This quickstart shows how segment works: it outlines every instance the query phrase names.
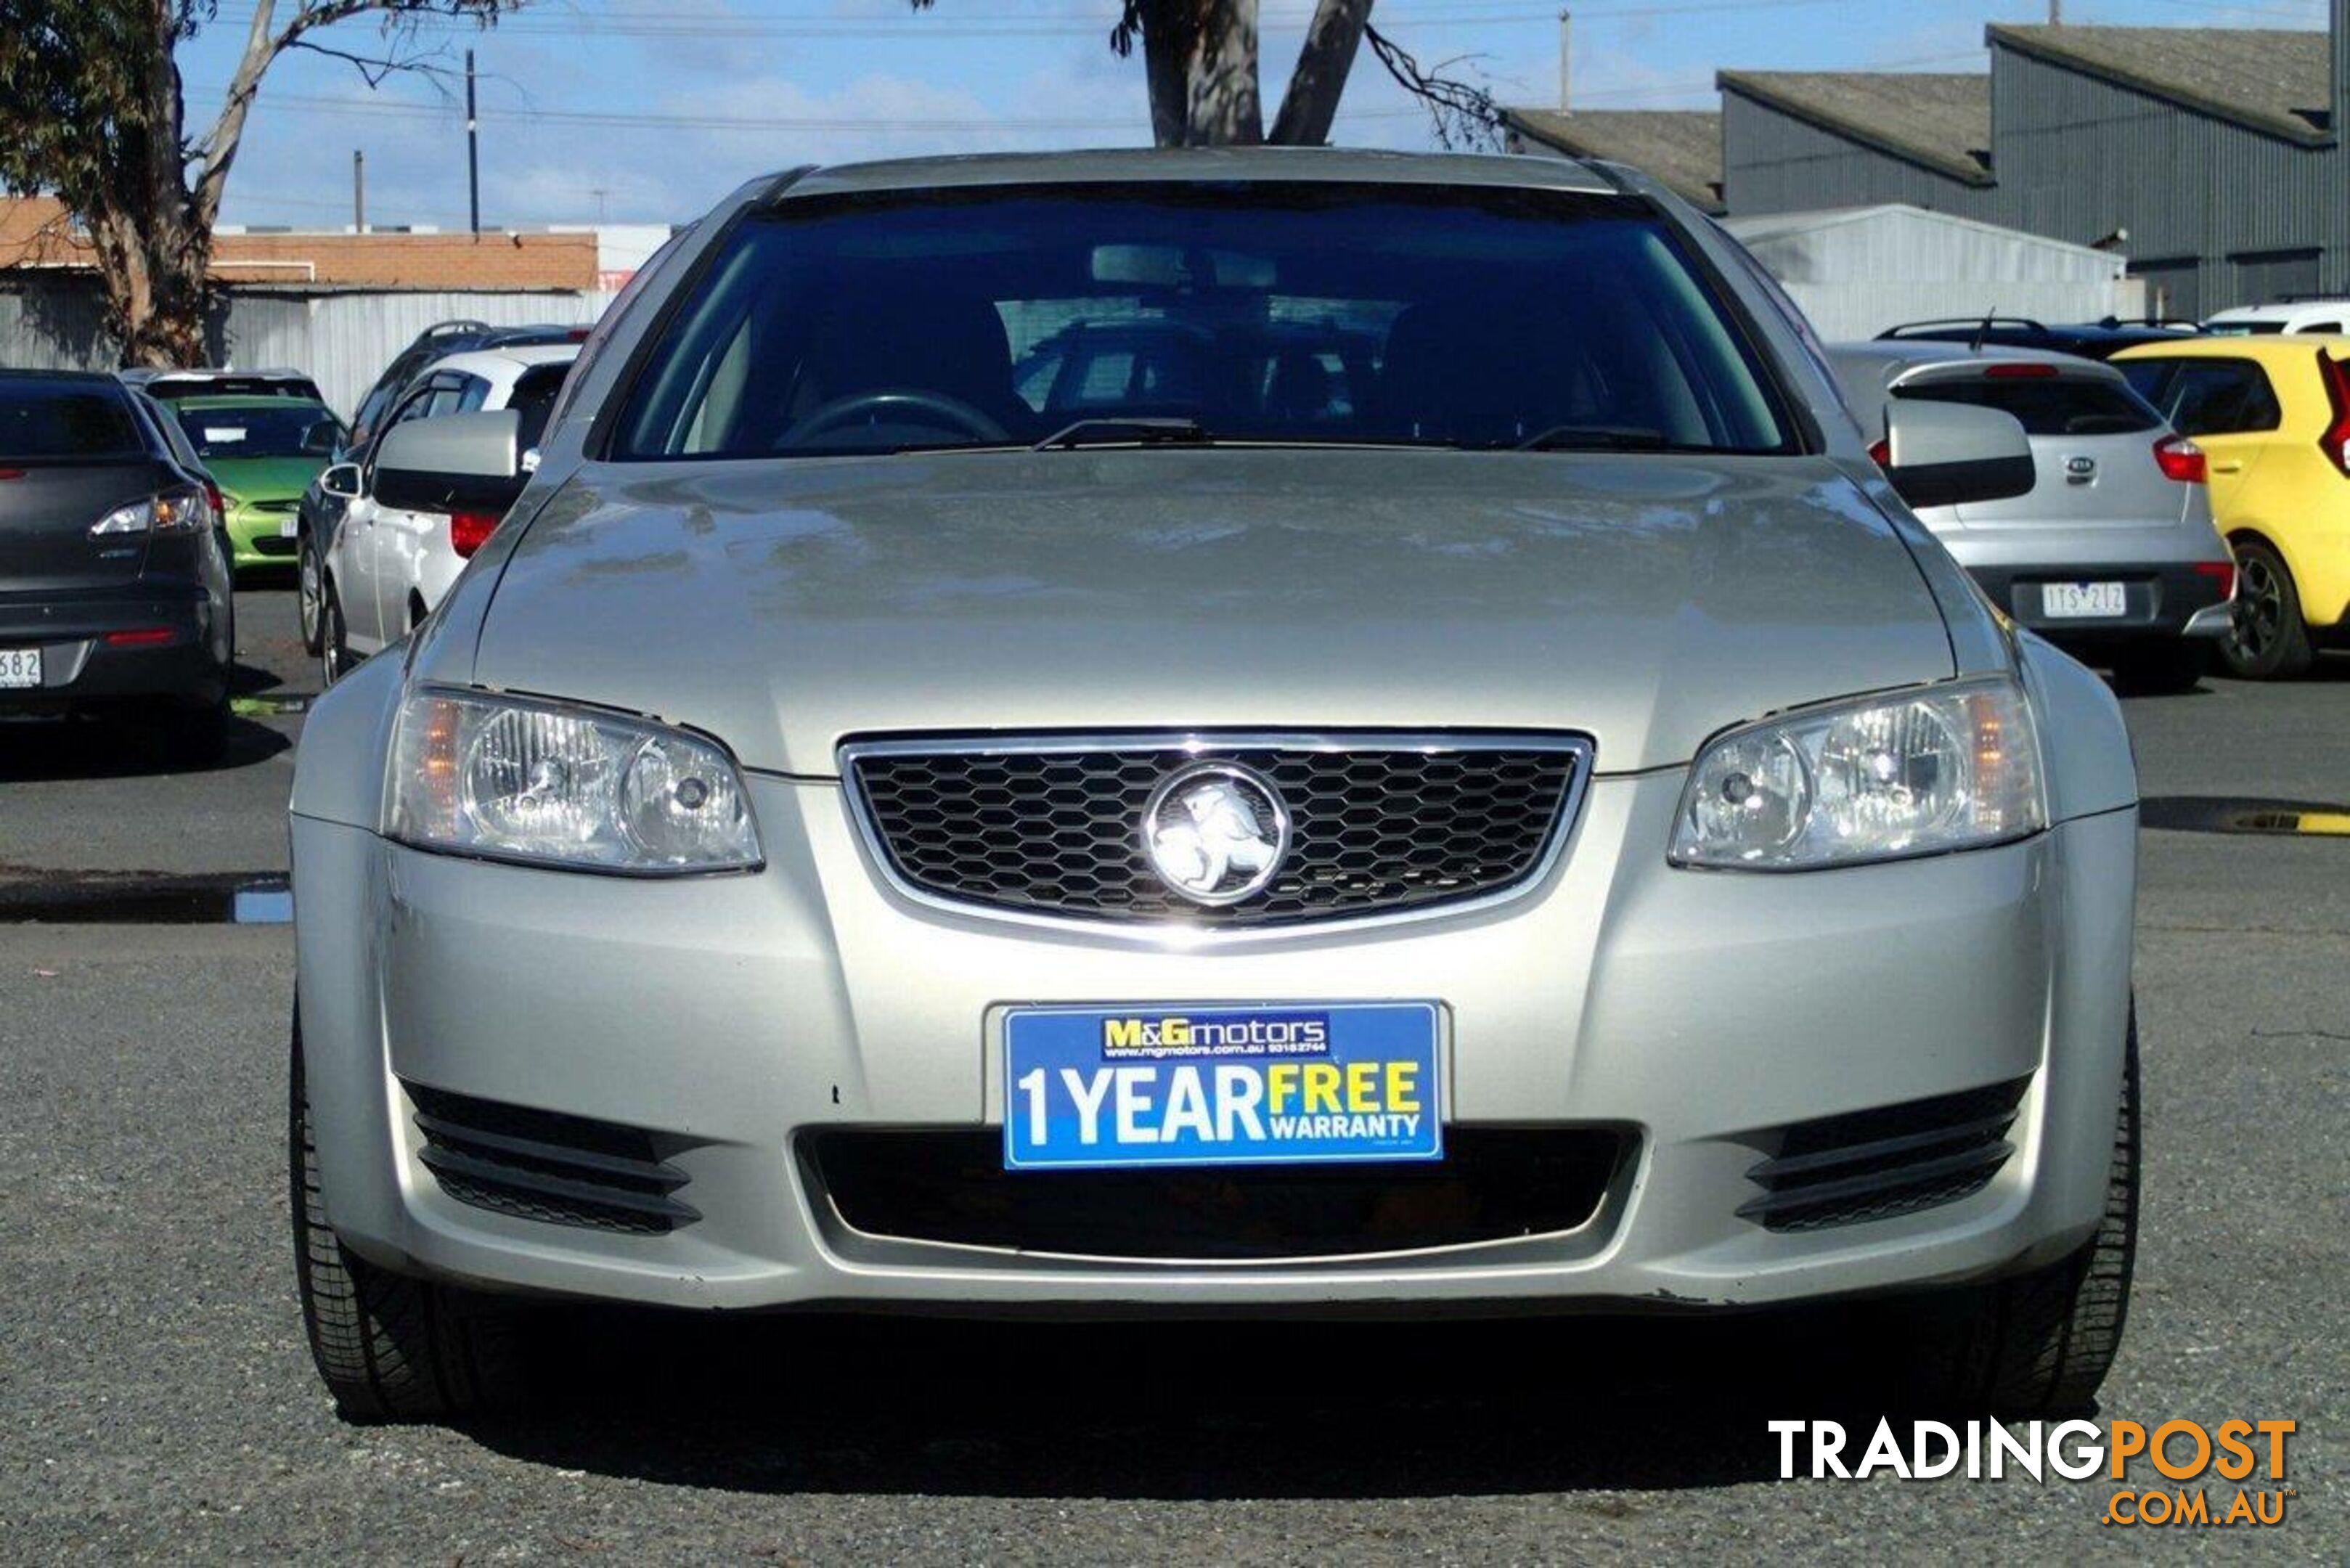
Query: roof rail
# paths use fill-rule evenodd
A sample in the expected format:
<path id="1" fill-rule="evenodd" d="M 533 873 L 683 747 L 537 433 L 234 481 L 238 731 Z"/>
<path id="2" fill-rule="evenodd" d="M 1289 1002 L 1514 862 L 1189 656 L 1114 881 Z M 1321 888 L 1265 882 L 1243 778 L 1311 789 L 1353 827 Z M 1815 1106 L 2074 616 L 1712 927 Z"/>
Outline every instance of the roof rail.
<path id="1" fill-rule="evenodd" d="M 1931 330 L 2009 327 L 2043 333 L 2049 329 L 2039 321 L 2022 317 L 1970 317 L 1954 318 L 1938 318 L 1902 323 L 1885 329 L 1877 335 L 1879 340 L 1893 339 Z"/>
<path id="2" fill-rule="evenodd" d="M 490 323 L 470 318 L 460 318 L 437 323 L 426 327 L 420 336 L 427 339 L 447 335 L 479 332 L 490 330 Z"/>

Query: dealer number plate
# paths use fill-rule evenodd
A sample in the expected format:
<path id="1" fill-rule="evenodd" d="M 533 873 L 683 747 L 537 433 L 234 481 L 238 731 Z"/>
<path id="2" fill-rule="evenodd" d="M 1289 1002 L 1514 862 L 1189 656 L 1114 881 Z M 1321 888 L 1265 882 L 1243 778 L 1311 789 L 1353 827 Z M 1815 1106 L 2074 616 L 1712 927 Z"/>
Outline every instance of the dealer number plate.
<path id="1" fill-rule="evenodd" d="M 40 687 L 44 680 L 43 650 L 37 647 L 15 649 L 0 649 L 0 689 L 28 689 Z"/>
<path id="2" fill-rule="evenodd" d="M 2094 582 L 2090 583 L 2048 583 L 2042 586 L 2043 615 L 2051 618 L 2117 618 L 2126 613 L 2125 586 L 2118 582 Z"/>
<path id="3" fill-rule="evenodd" d="M 1440 1160 L 1442 1154 L 1438 1006 L 1430 1002 L 1247 1006 L 1039 1007 L 1008 1012 L 1003 1036 L 1007 1090 L 1003 1152 L 1006 1168 L 1016 1169 Z"/>

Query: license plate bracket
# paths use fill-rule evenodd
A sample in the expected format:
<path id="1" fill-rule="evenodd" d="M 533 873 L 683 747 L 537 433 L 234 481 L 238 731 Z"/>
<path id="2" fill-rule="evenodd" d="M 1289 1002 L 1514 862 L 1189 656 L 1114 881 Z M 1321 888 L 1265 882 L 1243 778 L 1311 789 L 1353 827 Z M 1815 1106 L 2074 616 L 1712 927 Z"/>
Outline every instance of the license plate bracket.
<path id="1" fill-rule="evenodd" d="M 1443 1156 L 1440 1007 L 1431 1001 L 1386 1002 L 1016 1007 L 1004 1013 L 1002 1045 L 1006 1095 L 1003 1148 L 1005 1168 L 1016 1170 L 1441 1160 Z"/>
<path id="2" fill-rule="evenodd" d="M 2054 619 L 2120 618 L 2127 613 L 2126 585 L 2118 581 L 2044 582 L 2040 588 L 2043 617 Z"/>

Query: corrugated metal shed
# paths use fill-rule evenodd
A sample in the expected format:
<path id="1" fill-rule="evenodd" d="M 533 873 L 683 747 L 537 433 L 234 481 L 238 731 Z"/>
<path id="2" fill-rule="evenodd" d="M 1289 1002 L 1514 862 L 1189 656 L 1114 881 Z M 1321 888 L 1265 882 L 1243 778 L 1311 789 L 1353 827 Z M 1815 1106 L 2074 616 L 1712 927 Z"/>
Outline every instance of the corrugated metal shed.
<path id="1" fill-rule="evenodd" d="M 2143 290 L 2125 275 L 2123 256 L 1949 214 L 1898 203 L 1856 208 L 1727 219 L 1724 225 L 1783 284 L 1825 338 L 1866 338 L 1900 322 L 1991 313 L 2068 323 L 2142 313 Z"/>
<path id="2" fill-rule="evenodd" d="M 473 319 L 498 325 L 592 323 L 611 296 L 608 293 L 561 291 L 468 292 L 241 288 L 227 294 L 207 334 L 213 362 L 244 369 L 291 368 L 309 373 L 337 409 L 348 416 L 384 367 L 426 327 L 450 319 Z M 108 369 L 114 364 L 113 346 L 101 333 L 99 295 L 92 280 L 68 274 L 25 273 L 0 278 L 0 367 Z"/>

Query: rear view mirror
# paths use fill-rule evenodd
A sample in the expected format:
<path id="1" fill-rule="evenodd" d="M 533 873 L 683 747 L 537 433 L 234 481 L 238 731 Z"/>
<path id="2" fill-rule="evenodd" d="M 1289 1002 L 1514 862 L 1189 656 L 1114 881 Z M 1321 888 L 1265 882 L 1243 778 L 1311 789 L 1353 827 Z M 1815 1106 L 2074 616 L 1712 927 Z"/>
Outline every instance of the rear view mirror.
<path id="1" fill-rule="evenodd" d="M 444 416 L 401 423 L 386 431 L 377 448 L 373 490 L 379 504 L 396 510 L 433 513 L 504 512 L 520 493 L 525 482 L 517 450 L 519 413 L 512 409 Z"/>
<path id="2" fill-rule="evenodd" d="M 355 499 L 361 493 L 362 481 L 359 468 L 356 463 L 339 462 L 326 469 L 319 476 L 319 485 L 326 493 L 345 499 Z"/>
<path id="3" fill-rule="evenodd" d="M 1970 404 L 1896 399 L 1887 403 L 1887 474 L 1895 491 L 1914 509 L 1998 501 L 2025 494 L 2035 486 L 2036 472 L 2030 441 L 2020 421 L 2005 411 Z"/>

